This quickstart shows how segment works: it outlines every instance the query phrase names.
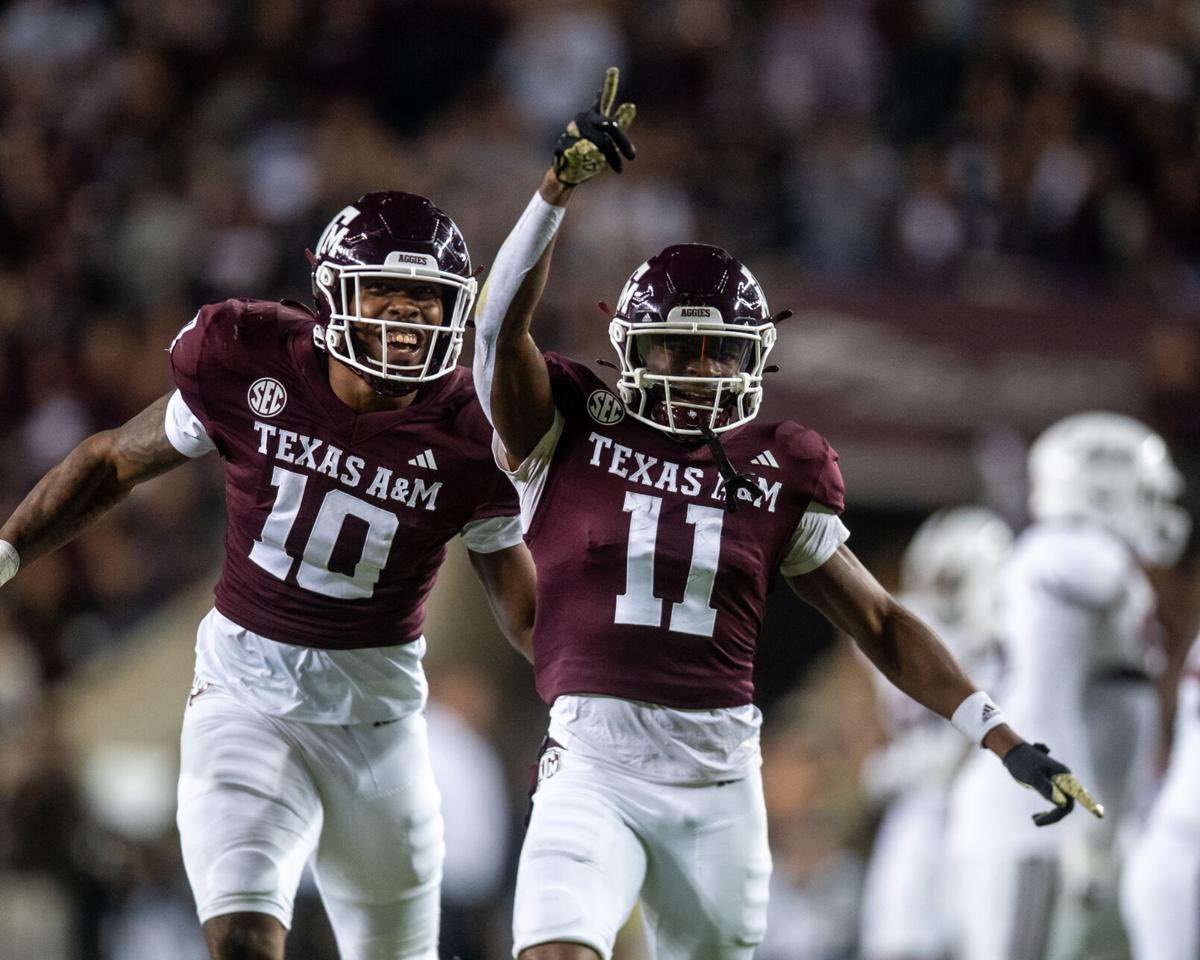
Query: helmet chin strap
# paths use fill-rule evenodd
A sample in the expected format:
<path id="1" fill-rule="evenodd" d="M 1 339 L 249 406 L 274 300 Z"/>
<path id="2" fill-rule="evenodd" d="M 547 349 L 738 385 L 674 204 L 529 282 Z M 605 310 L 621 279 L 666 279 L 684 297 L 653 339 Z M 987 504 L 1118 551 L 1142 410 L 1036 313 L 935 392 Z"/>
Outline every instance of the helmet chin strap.
<path id="1" fill-rule="evenodd" d="M 749 474 L 736 472 L 723 448 L 718 435 L 706 424 L 701 424 L 700 430 L 705 442 L 724 481 L 724 493 L 726 510 L 731 513 L 737 513 L 737 500 L 741 491 L 746 491 L 748 497 L 755 505 L 763 498 L 763 492 Z"/>

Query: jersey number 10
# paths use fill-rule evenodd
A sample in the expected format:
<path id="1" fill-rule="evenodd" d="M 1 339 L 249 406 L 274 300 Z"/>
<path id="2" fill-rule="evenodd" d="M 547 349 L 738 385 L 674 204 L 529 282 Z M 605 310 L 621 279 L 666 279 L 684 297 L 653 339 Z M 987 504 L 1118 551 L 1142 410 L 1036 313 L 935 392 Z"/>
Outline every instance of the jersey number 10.
<path id="1" fill-rule="evenodd" d="M 251 561 L 280 580 L 285 580 L 296 566 L 296 581 L 301 587 L 326 596 L 341 599 L 363 599 L 371 597 L 387 559 L 399 522 L 396 515 L 336 489 L 329 491 L 322 502 L 301 556 L 296 559 L 287 553 L 285 546 L 299 512 L 308 478 L 303 475 L 275 466 L 271 483 L 279 491 L 259 538 L 253 545 L 249 557 Z M 365 522 L 368 527 L 361 555 L 350 575 L 331 570 L 328 565 L 346 520 L 351 515 Z"/>

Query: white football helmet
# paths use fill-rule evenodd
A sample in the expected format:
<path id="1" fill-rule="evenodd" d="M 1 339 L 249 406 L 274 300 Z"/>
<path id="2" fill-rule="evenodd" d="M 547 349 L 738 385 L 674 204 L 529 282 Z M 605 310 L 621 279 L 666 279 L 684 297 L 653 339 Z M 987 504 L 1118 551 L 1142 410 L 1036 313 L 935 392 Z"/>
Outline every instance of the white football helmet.
<path id="1" fill-rule="evenodd" d="M 1172 462 L 1164 438 L 1133 417 L 1107 412 L 1088 412 L 1067 417 L 1045 430 L 1032 446 L 1029 457 L 1030 511 L 1036 520 L 1071 518 L 1091 520 L 1109 529 L 1126 541 L 1143 563 L 1168 567 L 1178 560 L 1192 528 L 1189 514 L 1175 502 L 1185 490 L 1184 478 Z"/>
<path id="2" fill-rule="evenodd" d="M 963 633 L 969 642 L 985 643 L 995 632 L 996 587 L 999 571 L 1012 549 L 1013 535 L 1007 523 L 995 512 L 980 506 L 960 506 L 939 510 L 924 521 L 906 548 L 901 561 L 901 582 L 903 594 L 914 598 L 942 624 Z"/>

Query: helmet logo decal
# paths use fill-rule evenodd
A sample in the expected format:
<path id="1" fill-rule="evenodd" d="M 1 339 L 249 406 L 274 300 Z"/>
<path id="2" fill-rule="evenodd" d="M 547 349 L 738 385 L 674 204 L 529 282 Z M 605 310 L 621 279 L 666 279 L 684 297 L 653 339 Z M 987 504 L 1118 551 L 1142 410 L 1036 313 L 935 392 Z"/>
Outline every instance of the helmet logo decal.
<path id="1" fill-rule="evenodd" d="M 248 403 L 252 411 L 262 417 L 274 417 L 282 411 L 287 401 L 287 394 L 285 388 L 278 380 L 268 377 L 257 379 L 250 387 L 247 396 Z"/>
<path id="2" fill-rule="evenodd" d="M 595 390 L 589 396 L 587 402 L 587 410 L 592 419 L 602 425 L 612 425 L 621 421 L 625 414 L 625 408 L 621 401 L 608 390 Z"/>
<path id="3" fill-rule="evenodd" d="M 407 264 L 425 267 L 434 270 L 438 270 L 438 264 L 435 258 L 428 254 L 408 253 L 400 251 L 392 251 L 386 257 L 384 261 L 385 266 L 397 266 Z"/>
<path id="4" fill-rule="evenodd" d="M 353 206 L 346 206 L 326 228 L 319 240 L 315 254 L 319 258 L 327 255 L 334 248 L 338 246 L 349 232 L 350 224 L 359 214 L 359 210 Z"/>

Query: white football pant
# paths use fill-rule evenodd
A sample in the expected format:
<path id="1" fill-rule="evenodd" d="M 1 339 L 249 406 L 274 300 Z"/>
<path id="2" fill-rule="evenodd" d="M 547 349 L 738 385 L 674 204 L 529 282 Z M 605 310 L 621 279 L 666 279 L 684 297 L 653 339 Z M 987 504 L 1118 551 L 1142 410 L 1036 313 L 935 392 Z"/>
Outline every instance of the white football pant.
<path id="1" fill-rule="evenodd" d="M 760 773 L 720 785 L 661 785 L 631 775 L 617 768 L 590 763 L 559 748 L 552 763 L 543 758 L 543 776 L 535 795 L 531 822 L 521 851 L 514 910 L 514 957 L 527 947 L 558 940 L 585 944 L 610 960 L 614 939 L 640 896 L 651 955 L 658 960 L 749 960 L 764 935 L 771 863 Z"/>
<path id="2" fill-rule="evenodd" d="M 877 832 L 865 878 L 861 914 L 861 954 L 864 960 L 927 960 L 938 960 L 948 953 L 947 869 L 946 837 L 947 803 L 940 788 L 933 790 L 915 790 L 897 797 L 888 807 Z"/>
<path id="3" fill-rule="evenodd" d="M 1150 827 L 1129 856 L 1122 881 L 1122 908 L 1135 960 L 1197 960 L 1200 956 L 1200 835 L 1193 827 L 1152 822 Z"/>
<path id="4" fill-rule="evenodd" d="M 202 923 L 212 917 L 235 912 L 265 913 L 290 927 L 294 897 L 303 867 L 309 860 L 343 960 L 437 960 L 440 882 L 443 856 L 442 823 L 421 713 L 380 725 L 318 725 L 278 719 L 249 709 L 214 685 L 195 696 L 184 714 L 178 817 L 185 865 Z"/>

